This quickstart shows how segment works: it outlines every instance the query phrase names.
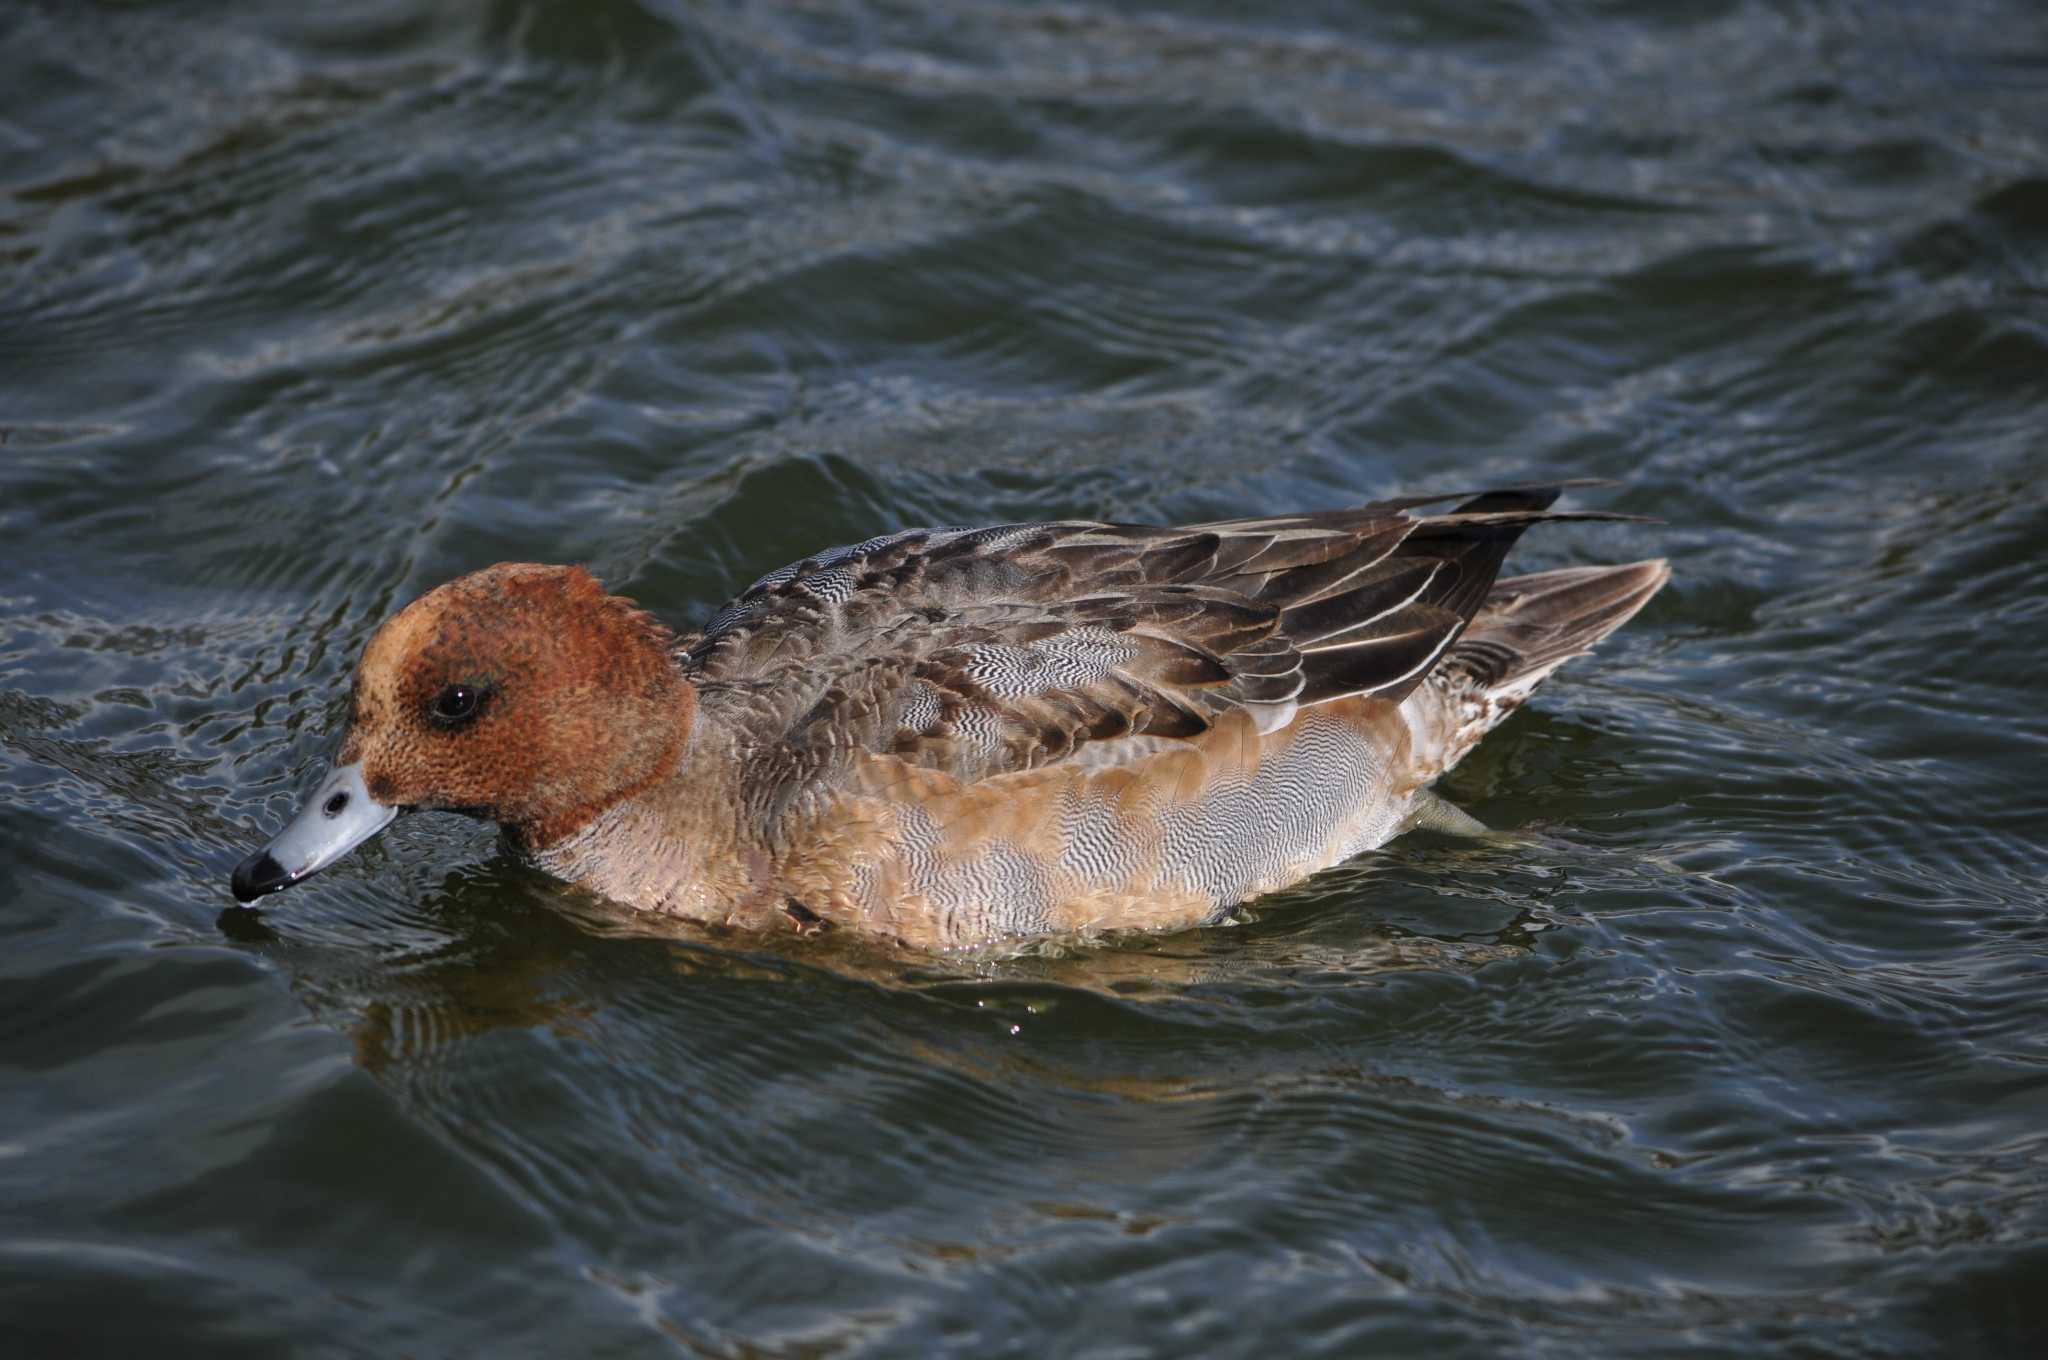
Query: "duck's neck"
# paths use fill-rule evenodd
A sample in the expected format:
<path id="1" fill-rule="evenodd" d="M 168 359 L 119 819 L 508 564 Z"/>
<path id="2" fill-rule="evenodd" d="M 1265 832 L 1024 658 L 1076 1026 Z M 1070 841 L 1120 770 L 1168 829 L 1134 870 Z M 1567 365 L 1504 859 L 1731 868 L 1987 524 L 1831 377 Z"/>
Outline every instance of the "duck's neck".
<path id="1" fill-rule="evenodd" d="M 742 923 L 763 910 L 775 910 L 772 865 L 748 829 L 734 780 L 736 763 L 732 740 L 713 723 L 695 723 L 669 774 L 603 809 L 543 845 L 523 847 L 528 858 L 546 872 L 640 910 L 716 923 Z"/>

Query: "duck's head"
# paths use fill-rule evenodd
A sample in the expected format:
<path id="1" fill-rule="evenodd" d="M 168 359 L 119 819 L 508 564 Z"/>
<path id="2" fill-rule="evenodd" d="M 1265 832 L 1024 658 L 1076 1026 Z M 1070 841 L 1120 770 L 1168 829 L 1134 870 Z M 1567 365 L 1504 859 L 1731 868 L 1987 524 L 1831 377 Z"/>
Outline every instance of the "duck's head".
<path id="1" fill-rule="evenodd" d="M 371 638 L 355 671 L 347 726 L 331 771 L 286 828 L 233 871 L 233 894 L 243 903 L 298 882 L 377 834 L 403 811 L 440 808 L 495 820 L 526 847 L 541 848 L 568 836 L 607 808 L 671 774 L 690 732 L 695 694 L 672 660 L 670 632 L 622 597 L 607 596 L 597 579 L 580 567 L 502 563 L 439 586 L 386 621 Z"/>

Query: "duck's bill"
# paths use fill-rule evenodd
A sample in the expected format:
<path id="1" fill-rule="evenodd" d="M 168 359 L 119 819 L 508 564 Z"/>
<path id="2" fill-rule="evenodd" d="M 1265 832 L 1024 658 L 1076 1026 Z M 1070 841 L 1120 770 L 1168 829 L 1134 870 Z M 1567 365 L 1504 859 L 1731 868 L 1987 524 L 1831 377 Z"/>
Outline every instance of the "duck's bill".
<path id="1" fill-rule="evenodd" d="M 369 794 L 358 763 L 336 767 L 292 820 L 268 844 L 241 862 L 233 872 L 231 886 L 236 900 L 246 903 L 269 893 L 287 888 L 329 865 L 388 826 L 401 809 L 377 803 Z"/>

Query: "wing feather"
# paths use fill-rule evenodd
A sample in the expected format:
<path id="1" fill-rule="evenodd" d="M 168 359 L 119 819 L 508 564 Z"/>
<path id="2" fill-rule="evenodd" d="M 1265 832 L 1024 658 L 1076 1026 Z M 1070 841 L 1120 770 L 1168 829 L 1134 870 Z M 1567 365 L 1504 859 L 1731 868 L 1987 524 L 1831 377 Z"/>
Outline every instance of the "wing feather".
<path id="1" fill-rule="evenodd" d="M 765 575 L 716 613 L 680 656 L 708 712 L 723 713 L 763 760 L 787 761 L 818 773 L 861 752 L 886 754 L 966 781 L 1072 758 L 1093 743 L 1097 757 L 1200 735 L 1230 712 L 1245 711 L 1262 732 L 1287 724 L 1300 707 L 1363 692 L 1400 700 L 1438 664 L 1474 616 L 1513 541 L 1532 523 L 1623 516 L 1549 510 L 1559 485 L 1487 491 L 1439 513 L 1410 513 L 1453 497 L 1418 497 L 1326 512 L 1233 520 L 1181 528 L 1066 522 L 902 531 L 823 552 Z"/>

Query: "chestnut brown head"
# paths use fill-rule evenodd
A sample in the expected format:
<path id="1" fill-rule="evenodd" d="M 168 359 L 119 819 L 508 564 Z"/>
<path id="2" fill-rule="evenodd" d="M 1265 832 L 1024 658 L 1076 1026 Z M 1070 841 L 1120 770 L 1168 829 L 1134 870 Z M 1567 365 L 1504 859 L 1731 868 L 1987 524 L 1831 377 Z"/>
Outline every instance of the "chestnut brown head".
<path id="1" fill-rule="evenodd" d="M 441 808 L 499 821 L 522 844 L 539 849 L 571 834 L 608 807 L 671 774 L 690 730 L 695 694 L 671 660 L 669 631 L 578 567 L 502 563 L 437 587 L 392 617 L 371 638 L 356 669 L 348 721 L 333 771 L 287 828 L 234 872 L 234 893 L 243 901 L 291 885 L 377 833 L 401 811 Z"/>

